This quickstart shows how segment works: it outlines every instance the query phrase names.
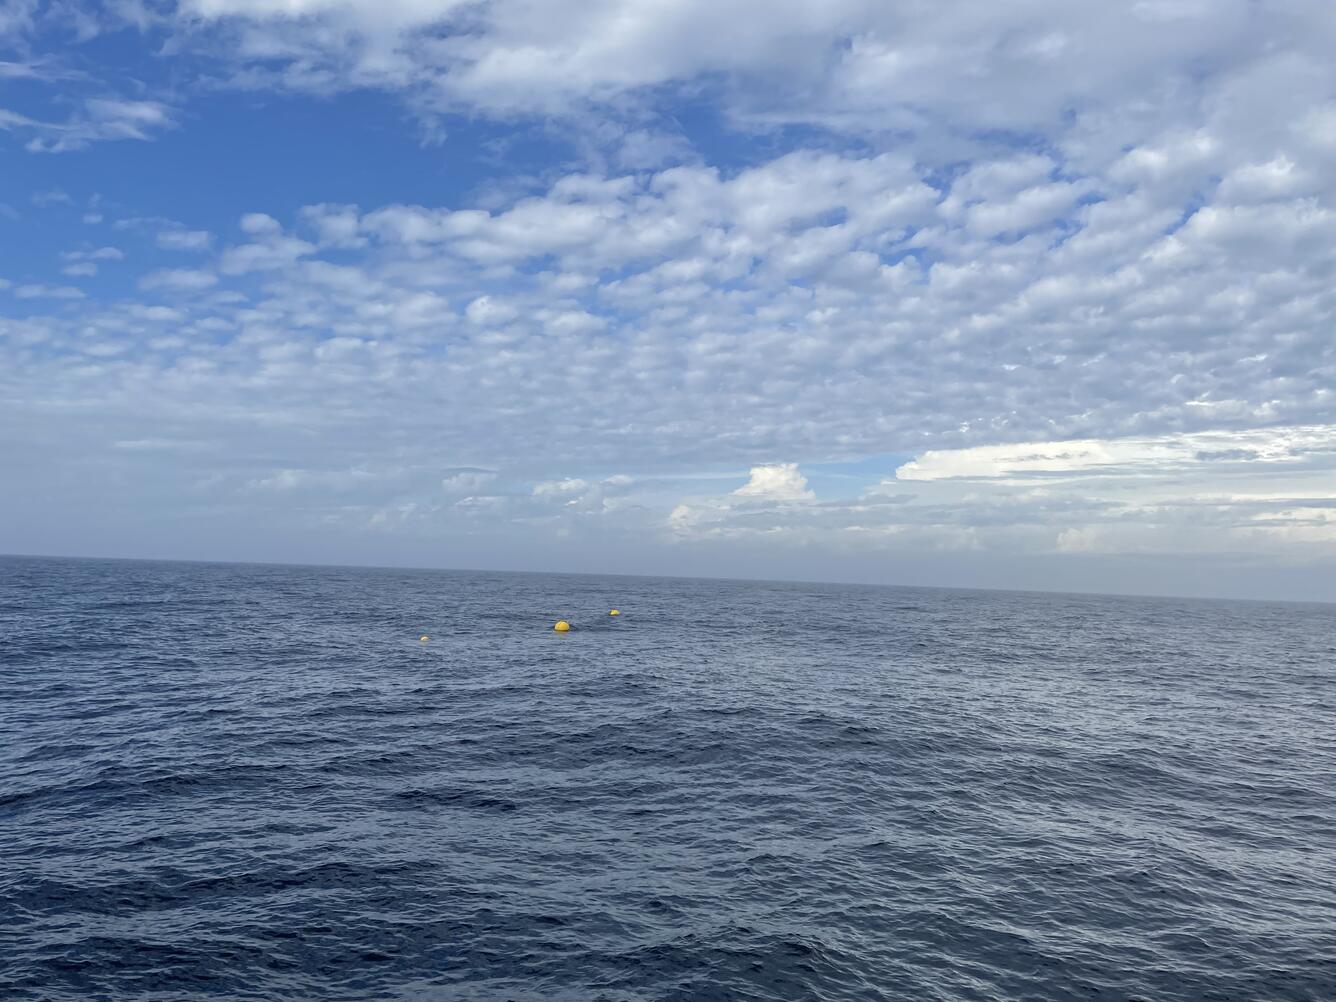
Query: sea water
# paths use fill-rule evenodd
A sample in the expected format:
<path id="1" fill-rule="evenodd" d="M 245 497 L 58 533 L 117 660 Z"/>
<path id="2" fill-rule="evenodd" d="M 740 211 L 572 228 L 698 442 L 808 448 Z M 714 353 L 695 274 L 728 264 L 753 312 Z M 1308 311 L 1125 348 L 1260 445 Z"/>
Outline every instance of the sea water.
<path id="1" fill-rule="evenodd" d="M 346 999 L 530 1000 L 1336 1000 L 1336 607 L 703 580 L 0 558 L 0 998 L 25 1000 Z"/>

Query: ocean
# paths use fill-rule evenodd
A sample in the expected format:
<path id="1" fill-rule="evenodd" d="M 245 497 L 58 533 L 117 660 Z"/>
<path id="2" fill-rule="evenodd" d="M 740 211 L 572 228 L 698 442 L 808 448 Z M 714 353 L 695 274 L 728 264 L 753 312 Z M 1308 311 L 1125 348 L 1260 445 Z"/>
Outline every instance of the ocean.
<path id="1" fill-rule="evenodd" d="M 1336 606 L 729 581 L 3 557 L 0 561 L 0 997 L 9 1000 L 843 1000 L 1336 1000 Z"/>

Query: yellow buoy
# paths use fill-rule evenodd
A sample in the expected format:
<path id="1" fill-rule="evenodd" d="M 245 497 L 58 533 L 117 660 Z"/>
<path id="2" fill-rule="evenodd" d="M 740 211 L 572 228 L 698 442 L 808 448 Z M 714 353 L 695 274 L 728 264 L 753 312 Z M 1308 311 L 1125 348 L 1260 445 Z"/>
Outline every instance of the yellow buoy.
<path id="1" fill-rule="evenodd" d="M 568 632 L 570 629 L 570 623 L 564 620 L 560 620 L 555 624 L 554 629 L 557 632 Z"/>
<path id="2" fill-rule="evenodd" d="M 429 641 L 429 636 L 424 634 L 420 636 L 419 640 L 424 643 Z"/>
<path id="3" fill-rule="evenodd" d="M 611 616 L 618 616 L 622 613 L 617 609 L 612 609 L 609 614 Z"/>

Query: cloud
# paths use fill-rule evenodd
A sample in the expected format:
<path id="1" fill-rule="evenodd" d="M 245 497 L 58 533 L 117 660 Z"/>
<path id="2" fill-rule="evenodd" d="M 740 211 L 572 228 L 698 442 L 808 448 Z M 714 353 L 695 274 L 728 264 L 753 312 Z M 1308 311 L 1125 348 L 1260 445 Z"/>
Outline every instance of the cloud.
<path id="1" fill-rule="evenodd" d="M 97 142 L 125 140 L 151 141 L 155 133 L 175 127 L 175 119 L 171 108 L 160 102 L 148 100 L 132 100 L 115 97 L 84 98 L 76 112 L 62 122 L 38 120 L 28 116 L 0 110 L 0 130 L 31 134 L 24 147 L 31 153 L 63 153 L 82 150 Z"/>
<path id="2" fill-rule="evenodd" d="M 538 505 L 538 509 L 520 509 L 521 517 L 548 517 L 552 507 L 557 507 L 563 515 L 605 515 L 622 507 L 625 496 L 635 479 L 619 474 L 595 480 L 573 477 L 540 482 L 532 486 L 531 497 Z"/>
<path id="3" fill-rule="evenodd" d="M 83 278 L 96 276 L 99 272 L 99 263 L 103 262 L 123 259 L 124 255 L 118 248 L 107 246 L 99 248 L 74 250 L 61 253 L 61 259 L 67 263 L 61 269 L 62 274 L 69 277 Z"/>
<path id="4" fill-rule="evenodd" d="M 766 541 L 768 545 L 833 553 L 878 550 L 903 553 L 955 551 L 1017 556 L 1026 554 L 1182 557 L 1228 556 L 1301 565 L 1336 559 L 1336 425 L 1321 425 L 1234 432 L 1039 443 L 930 451 L 899 467 L 895 475 L 855 497 L 823 500 L 800 506 L 773 503 L 755 509 L 708 497 L 686 500 L 666 511 L 665 528 L 680 541 Z"/>
<path id="5" fill-rule="evenodd" d="M 1103 440 L 1085 440 L 1014 444 L 928 452 L 896 469 L 897 481 L 1000 479 L 1015 482 L 1181 474 L 1235 464 L 1259 472 L 1272 472 L 1267 465 L 1282 466 L 1304 461 L 1336 448 L 1331 429 L 1325 425 L 1308 428 L 1273 428 Z"/>
<path id="6" fill-rule="evenodd" d="M 182 292 L 201 291 L 217 284 L 218 278 L 214 273 L 200 269 L 162 269 L 148 274 L 139 281 L 139 287 L 145 291 L 160 290 L 168 290 Z"/>
<path id="7" fill-rule="evenodd" d="M 366 523 L 371 528 L 384 531 L 391 531 L 405 527 L 419 521 L 425 516 L 430 514 L 435 509 L 425 508 L 417 502 L 405 502 L 383 506 L 373 511 Z"/>
<path id="8" fill-rule="evenodd" d="M 84 292 L 76 287 L 68 286 L 57 286 L 38 283 L 28 283 L 14 287 L 13 294 L 20 299 L 42 299 L 73 300 L 85 298 Z"/>
<path id="9" fill-rule="evenodd" d="M 859 0 L 833 0 L 829 3 L 683 0 L 673 3 L 589 3 L 498 0 L 481 6 L 456 0 L 307 0 L 297 5 L 277 0 L 195 0 L 179 7 L 175 45 L 225 52 L 238 84 L 324 92 L 367 85 L 397 91 L 425 110 L 461 110 L 507 118 L 517 115 L 570 115 L 591 109 L 618 116 L 674 93 L 706 94 L 733 119 L 756 126 L 801 123 L 852 133 L 928 136 L 947 160 L 985 133 L 1049 137 L 1066 133 L 1092 154 L 1116 131 L 1123 142 L 1139 143 L 1166 122 L 1206 107 L 1226 118 L 1238 112 L 1208 98 L 1234 88 L 1259 104 L 1300 96 L 1273 87 L 1282 74 L 1317 93 L 1331 80 L 1327 56 L 1335 33 L 1322 0 L 1299 0 L 1281 13 L 1239 0 L 1210 3 L 1141 3 L 1128 10 L 1047 0 L 1002 10 L 988 0 L 960 0 L 944 5 L 898 5 Z M 628 167 L 656 166 L 670 153 L 647 139 L 624 146 Z"/>
<path id="10" fill-rule="evenodd" d="M 486 326 L 504 324 L 518 317 L 518 312 L 514 307 L 498 301 L 490 296 L 480 296 L 469 304 L 465 312 L 466 317 L 472 323 Z"/>
<path id="11" fill-rule="evenodd" d="M 318 242 L 321 247 L 354 248 L 363 246 L 366 241 L 360 231 L 360 221 L 357 206 L 351 205 L 319 204 L 304 207 L 301 211 L 302 222 L 316 231 Z"/>
<path id="12" fill-rule="evenodd" d="M 1054 172 L 1051 160 L 1007 154 L 947 177 L 928 176 L 903 155 L 799 151 L 728 172 L 700 164 L 642 175 L 569 173 L 493 209 L 403 205 L 296 212 L 292 228 L 268 214 L 246 217 L 247 242 L 224 249 L 209 295 L 161 316 L 101 302 L 40 327 L 49 344 L 81 351 L 89 330 L 119 342 L 139 359 L 140 395 L 192 406 L 199 389 L 185 372 L 226 371 L 293 415 L 312 415 L 356 385 L 364 427 L 446 427 L 487 465 L 524 470 L 541 482 L 555 442 L 574 469 L 636 468 L 649 448 L 664 472 L 743 464 L 774 454 L 830 459 L 1016 441 L 1079 440 L 1321 422 L 1330 414 L 1336 358 L 1326 333 L 1336 316 L 1327 271 L 1336 265 L 1336 216 L 1307 193 L 1236 204 L 1214 191 L 1185 209 L 1148 180 L 1133 188 L 1100 179 L 1101 200 L 1075 206 L 1064 220 L 1028 217 L 1033 232 L 985 238 L 971 221 L 993 199 L 1006 206 Z M 26 356 L 6 360 L 29 388 L 44 386 L 119 407 L 111 395 Z M 168 355 L 152 347 L 168 317 L 182 329 L 215 331 Z M 328 456 L 337 469 L 366 463 L 364 432 L 353 429 Z M 211 390 L 220 413 L 232 413 L 228 383 Z M 168 279 L 149 270 L 129 277 L 157 286 Z M 1296 170 L 1318 162 L 1292 151 Z"/>
<path id="13" fill-rule="evenodd" d="M 82 260 L 99 261 L 122 260 L 125 255 L 118 247 L 104 246 L 90 250 L 80 250 L 67 252 L 62 256 L 69 260 Z"/>
<path id="14" fill-rule="evenodd" d="M 229 238 L 150 216 L 122 223 L 135 255 L 81 292 L 38 270 L 15 275 L 24 315 L 0 318 L 0 427 L 34 423 L 84 442 L 83 428 L 114 428 L 115 440 L 219 441 L 227 474 L 192 469 L 192 483 L 219 474 L 236 503 L 364 528 L 374 518 L 406 533 L 539 525 L 636 539 L 670 530 L 684 542 L 759 540 L 838 553 L 917 547 L 936 552 L 1090 554 L 1225 546 L 1291 560 L 1302 539 L 1324 553 L 1322 435 L 1334 416 L 1336 376 L 1336 112 L 1331 20 L 1322 4 L 1144 3 L 1116 11 L 1044 0 L 1019 8 L 966 0 L 939 7 L 865 2 L 609 4 L 205 0 L 155 12 L 144 28 L 166 67 L 197 66 L 213 85 L 332 93 L 351 87 L 385 88 L 448 133 L 458 112 L 482 132 L 568 143 L 559 160 L 507 167 L 480 196 L 414 205 L 402 192 L 300 206 L 268 195 Z M 191 118 L 165 106 L 101 104 L 69 94 L 51 126 L 26 107 L 0 113 L 0 127 L 45 145 L 152 136 Z M 876 464 L 868 480 L 829 491 L 832 464 Z M 198 268 L 165 269 L 160 250 L 199 252 Z M 95 250 L 54 265 L 89 277 Z"/>
<path id="15" fill-rule="evenodd" d="M 268 475 L 250 480 L 245 486 L 247 490 L 255 492 L 278 492 L 285 493 L 301 490 L 334 491 L 338 492 L 351 490 L 372 481 L 379 480 L 382 475 L 368 469 L 360 468 L 344 470 L 318 470 L 295 468 L 287 468 L 274 471 Z"/>
<path id="16" fill-rule="evenodd" d="M 212 242 L 214 236 L 207 231 L 178 228 L 161 229 L 155 236 L 155 243 L 161 248 L 168 250 L 193 251 L 200 251 L 207 250 Z"/>
<path id="17" fill-rule="evenodd" d="M 248 213 L 241 217 L 239 225 L 243 232 L 253 236 L 276 236 L 281 233 L 282 227 L 273 217 L 263 213 Z"/>
<path id="18" fill-rule="evenodd" d="M 929 452 L 900 467 L 881 491 L 916 487 L 916 501 L 901 514 L 928 509 L 983 529 L 997 541 L 1050 532 L 1058 552 L 1192 554 L 1230 551 L 1283 554 L 1293 561 L 1315 556 L 1294 546 L 1300 540 L 1336 555 L 1336 425 L 1293 427 L 979 447 Z"/>
<path id="19" fill-rule="evenodd" d="M 579 478 L 565 478 L 565 479 L 541 482 L 533 486 L 532 493 L 535 498 L 565 502 L 589 489 L 590 485 L 587 481 Z"/>
<path id="20" fill-rule="evenodd" d="M 668 513 L 664 524 L 671 536 L 679 539 L 739 538 L 749 536 L 799 536 L 810 519 L 800 512 L 817 499 L 795 462 L 752 466 L 747 484 L 732 491 L 728 497 L 696 496 L 674 505 Z"/>
<path id="21" fill-rule="evenodd" d="M 450 473 L 441 479 L 441 490 L 450 495 L 472 495 L 482 490 L 496 480 L 497 474 L 493 471 L 478 469 L 463 469 Z"/>
<path id="22" fill-rule="evenodd" d="M 263 213 L 248 213 L 240 219 L 240 229 L 254 240 L 250 243 L 229 247 L 221 255 L 219 267 L 224 274 L 240 275 L 252 272 L 280 270 L 315 252 L 317 248 L 314 244 L 284 233 L 278 221 Z"/>
<path id="23" fill-rule="evenodd" d="M 748 483 L 733 492 L 734 496 L 771 501 L 809 501 L 816 497 L 808 487 L 806 478 L 799 472 L 797 463 L 785 463 L 757 466 L 751 469 Z"/>
<path id="24" fill-rule="evenodd" d="M 40 208 L 44 208 L 54 205 L 73 205 L 73 200 L 69 194 L 60 188 L 34 192 L 30 197 L 32 204 Z"/>

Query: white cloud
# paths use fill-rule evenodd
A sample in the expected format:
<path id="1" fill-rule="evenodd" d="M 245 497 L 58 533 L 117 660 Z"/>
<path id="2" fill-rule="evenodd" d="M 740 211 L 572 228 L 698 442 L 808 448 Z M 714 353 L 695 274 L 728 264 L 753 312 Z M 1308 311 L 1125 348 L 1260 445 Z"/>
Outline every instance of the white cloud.
<path id="1" fill-rule="evenodd" d="M 925 481 L 959 479 L 1053 480 L 1064 477 L 1133 476 L 1178 473 L 1224 464 L 1245 464 L 1263 470 L 1255 464 L 1285 464 L 1303 460 L 1318 450 L 1336 450 L 1336 443 L 1328 426 L 1308 428 L 1275 428 L 1105 440 L 1084 440 L 1013 444 L 927 452 L 896 470 L 898 481 Z"/>
<path id="2" fill-rule="evenodd" d="M 1056 549 L 1065 553 L 1100 552 L 1108 552 L 1111 548 L 1109 541 L 1102 536 L 1099 530 L 1091 528 L 1068 528 L 1060 531 L 1056 537 Z"/>
<path id="3" fill-rule="evenodd" d="M 38 283 L 29 283 L 15 286 L 12 293 L 19 299 L 46 299 L 69 300 L 81 299 L 85 296 L 84 292 L 76 287 L 68 286 L 56 286 Z"/>
<path id="4" fill-rule="evenodd" d="M 155 236 L 155 242 L 159 247 L 169 250 L 192 251 L 200 251 L 207 250 L 212 243 L 213 235 L 207 231 L 178 228 L 167 228 L 159 231 Z"/>
<path id="5" fill-rule="evenodd" d="M 260 213 L 253 213 L 242 217 L 241 230 L 256 239 L 250 243 L 226 248 L 220 259 L 219 268 L 224 274 L 239 275 L 257 271 L 270 271 L 282 269 L 317 251 L 316 246 L 306 241 L 283 233 L 279 224 L 270 216 Z"/>
<path id="6" fill-rule="evenodd" d="M 68 251 L 61 254 L 62 261 L 67 262 L 61 270 L 64 275 L 72 277 L 92 277 L 99 273 L 99 262 L 121 260 L 124 255 L 118 248 L 106 246 L 91 250 L 85 249 Z"/>
<path id="7" fill-rule="evenodd" d="M 1278 60 L 1289 60 L 1284 74 L 1319 91 L 1331 80 L 1328 56 L 1336 36 L 1324 0 L 1298 0 L 1281 13 L 1240 0 L 1199 3 L 1139 3 L 1128 9 L 1048 0 L 1003 8 L 988 0 L 909 6 L 862 0 L 833 0 L 818 5 L 796 0 L 693 0 L 590 3 L 500 0 L 481 6 L 457 0 L 301 0 L 195 0 L 180 7 L 177 45 L 226 46 L 240 82 L 326 92 L 359 85 L 401 90 L 426 109 L 455 108 L 494 114 L 565 114 L 592 107 L 618 113 L 676 87 L 711 94 L 734 118 L 757 123 L 800 122 L 862 132 L 931 135 L 947 160 L 983 132 L 1006 130 L 1031 136 L 1072 132 L 1084 152 L 1106 156 L 1128 142 L 1137 143 L 1168 120 L 1206 107 L 1224 117 L 1301 96 L 1275 89 Z M 656 166 L 666 152 L 645 140 L 627 166 Z M 1245 96 L 1231 107 L 1202 100 L 1204 95 L 1233 88 Z"/>
<path id="8" fill-rule="evenodd" d="M 140 396 L 189 401 L 196 390 L 179 365 L 222 368 L 295 413 L 311 413 L 355 384 L 368 426 L 431 423 L 483 448 L 488 463 L 535 471 L 558 440 L 577 468 L 631 467 L 648 448 L 673 466 L 750 463 L 762 455 L 849 456 L 1025 439 L 1073 439 L 1323 421 L 1332 406 L 1333 351 L 1326 333 L 1336 316 L 1324 270 L 1336 263 L 1324 208 L 1306 196 L 1244 206 L 1209 201 L 1171 234 L 1154 191 L 1104 185 L 1104 200 L 1077 210 L 1062 238 L 981 239 L 969 214 L 995 196 L 1005 205 L 1051 172 L 1051 162 L 1007 156 L 931 185 L 905 157 L 795 153 L 730 174 L 697 164 L 640 176 L 569 175 L 543 192 L 488 211 L 417 206 L 319 211 L 340 221 L 326 244 L 295 237 L 269 215 L 247 220 L 252 241 L 223 251 L 218 284 L 201 300 L 164 314 L 91 304 L 76 321 L 47 323 L 42 337 L 77 348 L 88 329 L 143 349 Z M 136 324 L 150 320 L 228 332 L 194 343 L 183 355 L 157 356 Z M 54 387 L 114 406 L 106 391 L 16 357 L 6 361 L 28 387 Z M 337 468 L 367 462 L 356 431 L 330 457 Z M 320 225 L 298 212 L 299 224 L 318 234 Z M 263 271 L 259 289 L 245 283 L 252 271 Z"/>
<path id="9" fill-rule="evenodd" d="M 1181 557 L 1229 557 L 1299 566 L 1336 559 L 1336 424 L 1237 432 L 1016 445 L 931 451 L 902 466 L 895 476 L 858 497 L 791 505 L 773 503 L 755 508 L 708 496 L 684 501 L 666 511 L 665 528 L 680 541 L 765 541 L 768 545 L 829 553 L 879 551 L 904 553 L 953 551 L 994 554 L 1000 559 L 1028 554 Z M 1155 582 L 1148 578 L 1141 587 L 1154 590 Z"/>
<path id="10" fill-rule="evenodd" d="M 282 227 L 274 218 L 266 214 L 257 212 L 245 214 L 241 217 L 239 225 L 242 231 L 253 236 L 268 236 L 280 234 Z"/>
<path id="11" fill-rule="evenodd" d="M 733 492 L 734 496 L 770 501 L 809 501 L 816 497 L 808 487 L 806 478 L 800 473 L 796 462 L 756 466 L 751 469 L 749 482 Z"/>
<path id="12" fill-rule="evenodd" d="M 455 495 L 472 495 L 482 490 L 496 480 L 497 474 L 493 471 L 474 469 L 466 469 L 454 472 L 442 478 L 441 487 L 446 494 Z"/>
<path id="13" fill-rule="evenodd" d="M 1294 547 L 1297 540 L 1327 545 L 1327 556 L 1336 555 L 1336 538 L 1331 517 L 1336 511 L 1336 425 L 1318 425 L 1118 439 L 1036 443 L 931 451 L 900 467 L 882 491 L 916 490 L 914 502 L 897 510 L 901 518 L 925 511 L 978 527 L 996 545 L 1006 545 L 1007 537 L 1048 533 L 1059 552 L 1188 554 L 1242 552 L 1281 554 L 1294 561 L 1321 555 Z"/>
<path id="14" fill-rule="evenodd" d="M 481 296 L 471 302 L 464 313 L 470 322 L 483 326 L 504 324 L 518 317 L 518 312 L 515 308 L 497 300 L 490 296 Z"/>
<path id="15" fill-rule="evenodd" d="M 303 207 L 301 211 L 302 222 L 315 229 L 321 247 L 352 248 L 363 246 L 366 242 L 360 231 L 360 221 L 357 207 L 353 205 L 341 205 L 322 204 Z"/>
<path id="16" fill-rule="evenodd" d="M 354 383 L 362 387 L 361 408 L 393 424 L 432 418 L 467 440 L 488 443 L 487 461 L 532 470 L 557 436 L 579 464 L 631 467 L 647 446 L 676 465 L 749 463 L 762 455 L 852 456 L 1021 439 L 1070 439 L 1324 420 L 1331 408 L 1333 350 L 1325 333 L 1336 316 L 1324 270 L 1336 263 L 1329 210 L 1306 195 L 1235 206 L 1213 193 L 1185 225 L 1165 234 L 1183 208 L 1161 209 L 1159 191 L 1100 183 L 1103 201 L 1077 209 L 1062 233 L 996 241 L 979 237 L 969 214 L 995 197 L 1005 206 L 1052 172 L 1051 161 L 1004 157 L 931 184 L 906 157 L 804 152 L 729 173 L 698 165 L 621 178 L 577 173 L 493 211 L 417 206 L 319 211 L 339 221 L 329 244 L 294 236 L 271 216 L 250 218 L 251 242 L 222 251 L 219 284 L 178 319 L 236 333 L 192 347 L 186 360 L 262 381 L 271 397 L 298 409 Z M 92 305 L 80 322 L 135 344 L 138 336 L 122 311 Z M 140 373 L 146 394 L 173 392 L 177 364 L 148 353 Z M 52 322 L 44 336 L 77 344 L 80 328 Z M 320 225 L 298 212 L 299 224 L 318 236 Z M 245 276 L 258 270 L 264 285 L 248 286 Z"/>
<path id="17" fill-rule="evenodd" d="M 550 518 L 554 509 L 562 515 L 580 517 L 603 516 L 620 511 L 625 507 L 626 496 L 635 481 L 630 477 L 620 474 L 598 479 L 589 479 L 572 477 L 540 482 L 534 485 L 530 496 L 537 505 L 537 510 L 521 509 L 521 517 Z"/>
<path id="18" fill-rule="evenodd" d="M 184 292 L 197 291 L 209 288 L 217 284 L 218 278 L 213 272 L 197 269 L 162 269 L 150 273 L 140 280 L 139 287 L 147 291 L 163 289 Z"/>
<path id="19" fill-rule="evenodd" d="M 172 128 L 175 124 L 172 109 L 160 102 L 147 100 L 133 100 L 116 97 L 85 98 L 73 114 L 63 122 L 37 120 L 30 117 L 0 110 L 0 129 L 32 135 L 24 147 L 30 152 L 59 153 L 82 150 L 96 142 L 126 140 L 150 141 L 157 132 Z"/>
<path id="20" fill-rule="evenodd" d="M 269 475 L 250 480 L 246 485 L 247 490 L 259 492 L 291 492 L 301 490 L 332 491 L 347 491 L 381 479 L 386 475 L 363 468 L 343 470 L 317 470 L 294 468 L 286 468 L 275 471 Z"/>
<path id="21" fill-rule="evenodd" d="M 696 532 L 704 519 L 702 510 L 683 503 L 676 506 L 670 511 L 667 521 L 668 527 L 671 531 L 681 536 L 688 536 Z"/>
<path id="22" fill-rule="evenodd" d="M 578 478 L 567 478 L 559 480 L 546 481 L 535 484 L 532 489 L 532 495 L 536 498 L 547 500 L 566 501 L 573 497 L 581 494 L 589 488 L 590 484 L 585 480 Z"/>
<path id="23" fill-rule="evenodd" d="M 73 200 L 69 194 L 60 188 L 54 188 L 35 192 L 30 196 L 30 200 L 35 207 L 44 208 L 54 205 L 73 205 Z"/>

